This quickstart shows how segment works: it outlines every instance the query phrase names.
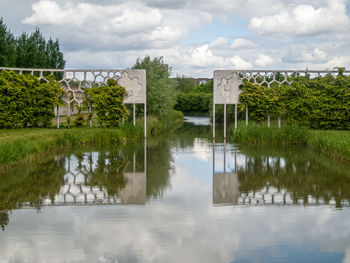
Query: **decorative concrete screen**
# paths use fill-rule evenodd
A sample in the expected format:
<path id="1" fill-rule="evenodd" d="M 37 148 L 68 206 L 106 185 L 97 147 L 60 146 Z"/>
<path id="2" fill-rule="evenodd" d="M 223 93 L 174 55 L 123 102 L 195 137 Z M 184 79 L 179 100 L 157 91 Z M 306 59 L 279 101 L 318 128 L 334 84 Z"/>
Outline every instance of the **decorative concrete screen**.
<path id="1" fill-rule="evenodd" d="M 239 97 L 241 90 L 240 92 L 239 86 L 243 83 L 241 79 L 239 77 L 238 73 L 234 71 L 224 70 L 226 71 L 223 70 L 219 71 L 214 71 L 214 92 L 213 96 L 214 104 L 238 104 L 239 102 Z"/>
<path id="2" fill-rule="evenodd" d="M 226 138 L 226 105 L 235 104 L 235 128 L 237 128 L 237 106 L 239 103 L 239 96 L 241 92 L 240 87 L 245 80 L 249 81 L 258 85 L 264 85 L 269 88 L 273 82 L 280 86 L 283 84 L 291 85 L 293 77 L 298 76 L 308 76 L 309 78 L 322 77 L 328 74 L 335 76 L 339 74 L 339 70 L 334 70 L 325 70 L 321 71 L 309 70 L 214 70 L 213 109 L 213 138 L 215 138 L 215 105 L 220 104 L 224 104 L 224 138 Z M 246 125 L 248 122 L 248 109 L 246 106 Z M 348 69 L 342 73 L 345 75 L 350 75 L 350 71 Z M 268 120 L 268 127 L 270 122 L 270 116 L 267 116 Z M 280 127 L 280 117 L 278 121 Z"/>
<path id="3" fill-rule="evenodd" d="M 77 108 L 73 106 L 81 106 L 84 101 L 84 89 L 89 88 L 95 85 L 101 86 L 106 84 L 108 79 L 112 78 L 116 80 L 118 84 L 126 89 L 127 95 L 124 99 L 124 104 L 133 104 L 133 119 L 135 125 L 135 104 L 144 104 L 144 122 L 145 138 L 146 136 L 146 70 L 141 69 L 135 70 L 87 70 L 81 69 L 72 70 L 66 69 L 62 70 L 54 69 L 37 69 L 15 68 L 0 68 L 0 70 L 12 70 L 19 74 L 30 74 L 40 77 L 38 78 L 47 81 L 44 77 L 50 74 L 54 74 L 66 92 L 66 94 L 63 99 L 67 106 L 61 106 L 54 110 L 57 117 L 57 126 L 59 129 L 59 117 L 63 115 L 69 116 L 77 112 Z M 90 105 L 89 111 L 92 110 Z M 90 121 L 90 127 L 92 124 Z"/>

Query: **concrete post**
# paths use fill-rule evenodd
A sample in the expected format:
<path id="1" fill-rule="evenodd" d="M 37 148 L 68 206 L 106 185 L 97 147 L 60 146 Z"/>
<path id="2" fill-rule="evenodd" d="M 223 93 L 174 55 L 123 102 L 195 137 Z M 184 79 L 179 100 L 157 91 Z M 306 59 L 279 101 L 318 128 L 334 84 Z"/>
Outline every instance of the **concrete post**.
<path id="1" fill-rule="evenodd" d="M 237 109 L 238 105 L 236 103 L 235 105 L 235 129 L 239 128 L 238 127 L 238 121 L 237 112 L 238 110 Z"/>

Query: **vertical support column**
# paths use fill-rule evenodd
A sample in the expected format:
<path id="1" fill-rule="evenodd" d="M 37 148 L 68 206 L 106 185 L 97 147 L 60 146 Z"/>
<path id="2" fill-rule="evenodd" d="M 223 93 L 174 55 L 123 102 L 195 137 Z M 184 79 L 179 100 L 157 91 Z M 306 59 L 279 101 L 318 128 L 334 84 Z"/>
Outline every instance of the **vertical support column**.
<path id="1" fill-rule="evenodd" d="M 213 150 L 213 176 L 214 178 L 215 170 L 215 139 L 213 139 L 213 146 L 212 144 Z"/>
<path id="2" fill-rule="evenodd" d="M 238 170 L 237 167 L 237 150 L 235 147 L 234 154 L 234 168 L 235 166 L 234 170 L 235 168 L 235 172 L 236 174 Z"/>
<path id="3" fill-rule="evenodd" d="M 134 151 L 133 156 L 133 173 L 137 172 L 136 171 L 136 154 Z"/>
<path id="4" fill-rule="evenodd" d="M 135 127 L 136 123 L 136 110 L 135 103 L 133 103 L 133 124 Z"/>
<path id="5" fill-rule="evenodd" d="M 268 128 L 270 128 L 270 114 L 268 115 L 267 124 Z"/>
<path id="6" fill-rule="evenodd" d="M 92 125 L 92 105 L 90 102 L 89 109 L 89 115 L 90 119 L 89 120 L 89 125 L 91 129 Z"/>
<path id="7" fill-rule="evenodd" d="M 245 115 L 246 118 L 246 126 L 248 126 L 248 106 L 246 106 L 246 114 L 245 112 L 246 116 Z"/>
<path id="8" fill-rule="evenodd" d="M 227 122 L 226 110 L 227 108 L 225 103 L 224 105 L 224 141 L 226 138 L 226 120 Z"/>
<path id="9" fill-rule="evenodd" d="M 224 138 L 224 173 L 226 173 L 226 141 Z"/>
<path id="10" fill-rule="evenodd" d="M 238 123 L 237 110 L 238 112 L 237 107 L 239 105 L 235 104 L 235 129 L 239 128 L 238 127 Z"/>
<path id="11" fill-rule="evenodd" d="M 57 120 L 57 129 L 59 129 L 60 125 L 60 121 L 59 123 L 60 119 L 59 116 L 59 106 L 56 107 L 57 113 L 56 112 Z"/>
<path id="12" fill-rule="evenodd" d="M 215 103 L 213 103 L 213 139 L 215 139 Z"/>
<path id="13" fill-rule="evenodd" d="M 144 106 L 144 138 L 148 137 L 147 136 L 147 105 L 145 101 Z"/>
<path id="14" fill-rule="evenodd" d="M 147 141 L 145 137 L 144 142 L 144 172 L 146 175 L 147 171 Z"/>
<path id="15" fill-rule="evenodd" d="M 278 128 L 281 128 L 281 119 L 282 118 L 278 117 Z"/>

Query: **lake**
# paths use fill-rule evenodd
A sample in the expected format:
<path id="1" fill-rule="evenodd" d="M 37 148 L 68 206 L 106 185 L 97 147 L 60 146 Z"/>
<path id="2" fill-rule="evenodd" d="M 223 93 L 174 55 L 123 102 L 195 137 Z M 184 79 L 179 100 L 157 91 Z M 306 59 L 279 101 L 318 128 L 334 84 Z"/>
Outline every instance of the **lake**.
<path id="1" fill-rule="evenodd" d="M 350 262 L 350 163 L 338 161 L 300 147 L 249 146 L 226 143 L 220 138 L 212 142 L 209 118 L 187 116 L 183 126 L 160 137 L 125 147 L 107 146 L 103 147 L 89 146 L 58 150 L 2 170 L 0 176 L 0 262 L 236 262 Z"/>

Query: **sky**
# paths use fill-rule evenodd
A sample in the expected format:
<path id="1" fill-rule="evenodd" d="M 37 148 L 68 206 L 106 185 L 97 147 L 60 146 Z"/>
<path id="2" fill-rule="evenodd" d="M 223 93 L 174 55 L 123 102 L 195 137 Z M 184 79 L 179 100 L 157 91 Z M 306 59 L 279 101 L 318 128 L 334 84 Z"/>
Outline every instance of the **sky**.
<path id="1" fill-rule="evenodd" d="M 114 69 L 131 68 L 138 58 L 142 58 L 146 55 L 153 57 L 163 56 L 165 61 L 172 69 L 172 76 L 181 75 L 196 77 L 212 77 L 214 69 L 262 69 L 270 70 L 277 69 L 322 70 L 337 67 L 350 67 L 350 21 L 349 14 L 350 0 L 179 0 L 175 1 L 171 0 L 0 0 L 0 15 L 15 35 L 25 32 L 33 32 L 37 26 L 47 37 L 58 38 L 66 60 L 66 68 L 93 69 Z"/>

